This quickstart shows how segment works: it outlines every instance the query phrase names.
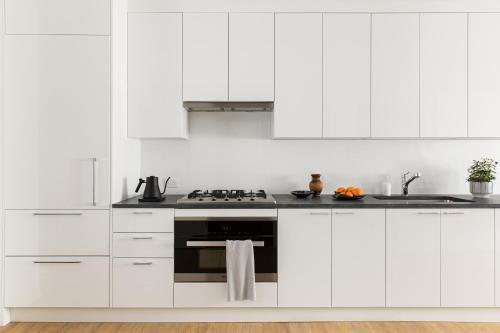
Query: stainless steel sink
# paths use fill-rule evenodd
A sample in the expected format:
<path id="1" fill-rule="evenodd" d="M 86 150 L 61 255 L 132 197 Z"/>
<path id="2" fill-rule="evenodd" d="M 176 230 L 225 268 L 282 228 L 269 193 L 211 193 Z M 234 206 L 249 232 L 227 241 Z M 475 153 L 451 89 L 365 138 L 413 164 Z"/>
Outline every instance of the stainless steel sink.
<path id="1" fill-rule="evenodd" d="M 463 203 L 474 202 L 473 200 L 469 200 L 450 196 L 434 195 L 410 195 L 406 196 L 400 195 L 395 195 L 393 196 L 373 196 L 374 199 L 380 200 L 389 203 L 406 203 L 410 204 L 441 203 Z"/>

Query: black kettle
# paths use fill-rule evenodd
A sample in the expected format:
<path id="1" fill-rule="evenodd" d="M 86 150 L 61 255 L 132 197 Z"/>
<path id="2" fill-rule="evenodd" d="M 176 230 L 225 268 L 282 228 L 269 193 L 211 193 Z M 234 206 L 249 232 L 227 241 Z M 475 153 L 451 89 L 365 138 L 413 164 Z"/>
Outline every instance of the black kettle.
<path id="1" fill-rule="evenodd" d="M 163 195 L 166 190 L 168 182 L 171 177 L 168 177 L 165 182 L 163 192 L 160 192 L 159 184 L 158 181 L 158 177 L 154 176 L 150 176 L 145 179 L 140 178 L 135 191 L 137 193 L 140 189 L 143 183 L 145 183 L 145 189 L 142 198 L 138 198 L 140 202 L 159 202 L 164 200 L 165 198 Z"/>

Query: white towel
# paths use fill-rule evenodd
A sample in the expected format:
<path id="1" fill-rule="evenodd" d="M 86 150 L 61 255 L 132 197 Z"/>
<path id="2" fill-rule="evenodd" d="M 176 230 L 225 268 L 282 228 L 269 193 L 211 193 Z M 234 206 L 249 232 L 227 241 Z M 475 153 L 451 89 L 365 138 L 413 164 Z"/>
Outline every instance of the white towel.
<path id="1" fill-rule="evenodd" d="M 254 259 L 253 244 L 251 240 L 226 240 L 226 261 L 227 279 L 228 301 L 240 301 L 247 300 L 256 301 L 256 296 L 255 276 Z"/>

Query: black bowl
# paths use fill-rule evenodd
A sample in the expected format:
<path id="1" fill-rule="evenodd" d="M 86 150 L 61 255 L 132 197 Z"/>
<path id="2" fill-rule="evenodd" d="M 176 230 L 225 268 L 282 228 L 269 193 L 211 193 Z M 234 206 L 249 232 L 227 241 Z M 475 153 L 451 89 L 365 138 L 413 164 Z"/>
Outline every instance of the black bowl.
<path id="1" fill-rule="evenodd" d="M 300 199 L 304 199 L 310 196 L 313 193 L 310 191 L 305 191 L 299 190 L 297 191 L 292 191 L 291 194 Z"/>

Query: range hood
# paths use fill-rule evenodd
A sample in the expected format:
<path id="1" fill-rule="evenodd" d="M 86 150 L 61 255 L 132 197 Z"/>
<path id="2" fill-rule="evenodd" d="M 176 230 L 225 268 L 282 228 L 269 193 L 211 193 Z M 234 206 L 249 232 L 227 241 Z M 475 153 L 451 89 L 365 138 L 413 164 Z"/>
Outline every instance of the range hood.
<path id="1" fill-rule="evenodd" d="M 274 102 L 266 101 L 253 101 L 249 102 L 229 101 L 222 101 L 218 102 L 208 101 L 184 101 L 183 106 L 187 111 L 194 112 L 212 112 L 216 111 L 231 112 L 271 112 L 274 106 Z"/>

